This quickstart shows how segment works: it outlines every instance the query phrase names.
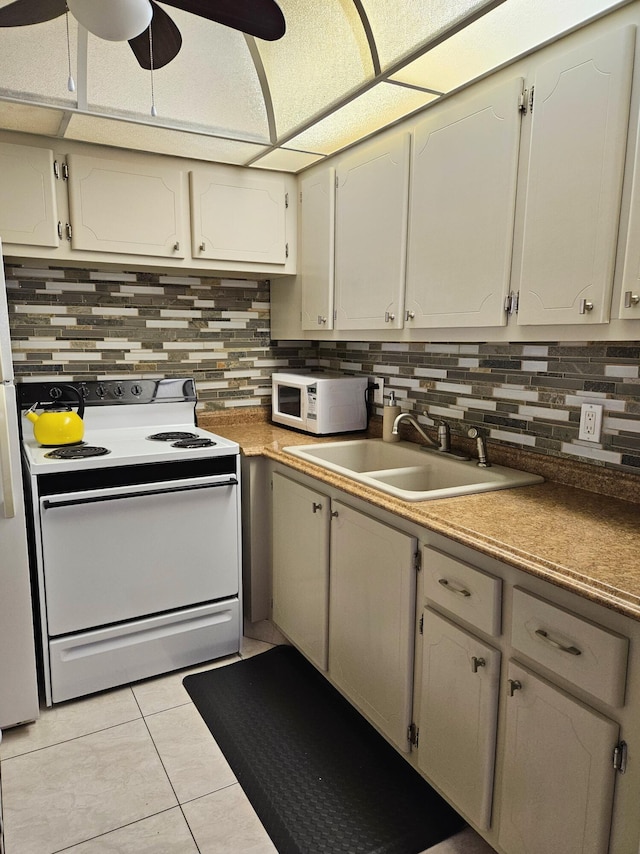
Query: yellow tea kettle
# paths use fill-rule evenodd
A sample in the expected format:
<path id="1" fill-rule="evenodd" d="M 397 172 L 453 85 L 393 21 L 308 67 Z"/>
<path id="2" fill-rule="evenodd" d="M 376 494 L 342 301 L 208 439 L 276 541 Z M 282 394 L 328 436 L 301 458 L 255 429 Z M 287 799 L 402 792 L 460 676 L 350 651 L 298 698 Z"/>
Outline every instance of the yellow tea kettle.
<path id="1" fill-rule="evenodd" d="M 25 412 L 25 417 L 34 424 L 34 436 L 37 442 L 44 446 L 56 447 L 77 444 L 82 441 L 84 433 L 84 426 L 82 418 L 84 411 L 84 401 L 80 392 L 71 385 L 62 385 L 58 388 L 71 392 L 78 400 L 77 412 L 73 411 L 68 405 L 60 402 L 42 404 L 43 411 L 39 416 L 34 410 L 42 406 L 39 402 L 35 404 Z"/>

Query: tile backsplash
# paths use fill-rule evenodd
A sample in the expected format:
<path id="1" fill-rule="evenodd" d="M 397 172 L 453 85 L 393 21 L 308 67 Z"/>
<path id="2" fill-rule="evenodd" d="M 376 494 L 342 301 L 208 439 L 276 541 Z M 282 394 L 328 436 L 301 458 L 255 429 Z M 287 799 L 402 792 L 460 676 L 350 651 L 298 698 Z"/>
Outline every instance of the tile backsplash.
<path id="1" fill-rule="evenodd" d="M 67 374 L 77 377 L 186 375 L 195 376 L 201 408 L 212 410 L 270 405 L 270 377 L 273 370 L 307 365 L 385 377 L 385 394 L 393 389 L 400 403 L 430 421 L 435 418 L 448 419 L 455 434 L 477 425 L 491 440 L 547 454 L 568 457 L 611 468 L 640 471 L 640 342 L 501 344 L 484 343 L 272 342 L 270 335 L 269 282 L 50 267 L 6 266 L 6 274 L 15 369 L 18 378 Z M 603 436 L 597 445 L 578 440 L 580 403 L 599 402 L 604 406 Z"/>

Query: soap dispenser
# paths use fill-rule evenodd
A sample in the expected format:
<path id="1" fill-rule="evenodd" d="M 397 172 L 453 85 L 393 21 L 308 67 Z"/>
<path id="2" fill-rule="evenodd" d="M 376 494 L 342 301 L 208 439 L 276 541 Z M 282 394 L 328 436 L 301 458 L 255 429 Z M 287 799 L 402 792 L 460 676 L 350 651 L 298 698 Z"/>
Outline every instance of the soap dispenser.
<path id="1" fill-rule="evenodd" d="M 389 393 L 388 404 L 384 404 L 383 415 L 383 441 L 388 442 L 396 442 L 400 440 L 399 434 L 393 434 L 392 430 L 394 422 L 397 417 L 401 412 L 401 408 L 396 402 L 394 390 Z"/>

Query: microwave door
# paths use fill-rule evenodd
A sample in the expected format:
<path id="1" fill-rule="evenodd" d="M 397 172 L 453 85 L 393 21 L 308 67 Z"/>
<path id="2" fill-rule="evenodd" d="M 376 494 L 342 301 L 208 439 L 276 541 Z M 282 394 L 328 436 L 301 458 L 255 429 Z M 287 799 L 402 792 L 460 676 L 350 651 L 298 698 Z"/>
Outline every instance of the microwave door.
<path id="1" fill-rule="evenodd" d="M 296 386 L 284 384 L 278 384 L 276 389 L 277 399 L 277 412 L 281 415 L 294 419 L 300 423 L 303 418 L 303 388 Z"/>

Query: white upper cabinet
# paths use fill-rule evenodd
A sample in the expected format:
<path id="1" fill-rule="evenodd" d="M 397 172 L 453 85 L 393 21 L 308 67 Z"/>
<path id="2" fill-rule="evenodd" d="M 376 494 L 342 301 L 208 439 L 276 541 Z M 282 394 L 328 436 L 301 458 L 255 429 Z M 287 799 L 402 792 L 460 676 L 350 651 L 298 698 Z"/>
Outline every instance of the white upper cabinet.
<path id="1" fill-rule="evenodd" d="M 415 130 L 412 161 L 405 323 L 407 327 L 499 326 L 507 322 L 503 304 L 509 291 L 521 119 L 519 104 L 523 83 L 520 77 L 497 85 L 474 88 L 456 98 L 445 111 L 430 110 Z"/>
<path id="2" fill-rule="evenodd" d="M 182 258 L 186 251 L 182 220 L 182 173 L 178 170 L 153 166 L 147 159 L 110 159 L 74 154 L 68 154 L 67 159 L 69 170 L 69 200 L 72 228 L 71 245 L 73 249 L 163 257 Z"/>
<path id="3" fill-rule="evenodd" d="M 0 142 L 0 237 L 5 244 L 11 243 L 55 248 L 59 245 L 58 218 L 55 187 L 54 158 L 52 150 Z"/>
<path id="4" fill-rule="evenodd" d="M 286 207 L 288 203 L 284 176 L 276 173 L 262 173 L 247 169 L 224 166 L 204 166 L 189 172 L 192 227 L 192 253 L 194 258 L 274 264 L 285 264 L 289 252 L 286 234 Z"/>
<path id="5" fill-rule="evenodd" d="M 518 324 L 586 324 L 607 322 L 609 315 L 626 143 L 635 37 L 635 27 L 629 25 L 542 64 L 535 73 L 530 149 L 526 182 Z"/>
<path id="6" fill-rule="evenodd" d="M 300 182 L 301 203 L 300 212 L 300 261 L 299 268 L 302 286 L 302 330 L 333 329 L 334 293 L 335 192 L 335 168 L 327 167 L 303 176 Z"/>
<path id="7" fill-rule="evenodd" d="M 398 133 L 363 145 L 338 164 L 337 173 L 335 271 L 336 310 L 335 328 L 341 330 L 401 328 L 405 285 L 410 137 L 409 133 Z"/>

